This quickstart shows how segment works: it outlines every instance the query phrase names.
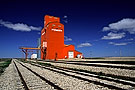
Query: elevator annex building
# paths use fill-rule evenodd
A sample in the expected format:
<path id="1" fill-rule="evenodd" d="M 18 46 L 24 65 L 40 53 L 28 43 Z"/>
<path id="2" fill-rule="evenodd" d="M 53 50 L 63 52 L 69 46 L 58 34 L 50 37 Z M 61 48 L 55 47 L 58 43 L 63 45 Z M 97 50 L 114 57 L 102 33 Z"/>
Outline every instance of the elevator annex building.
<path id="1" fill-rule="evenodd" d="M 60 19 L 61 18 L 57 17 L 46 15 L 44 18 L 44 27 L 41 32 L 41 59 L 57 59 L 55 58 L 60 59 L 74 58 L 78 57 L 76 58 L 82 58 L 82 53 L 75 50 L 75 46 L 73 45 L 65 45 L 64 42 L 64 26 L 61 22 L 60 24 Z"/>

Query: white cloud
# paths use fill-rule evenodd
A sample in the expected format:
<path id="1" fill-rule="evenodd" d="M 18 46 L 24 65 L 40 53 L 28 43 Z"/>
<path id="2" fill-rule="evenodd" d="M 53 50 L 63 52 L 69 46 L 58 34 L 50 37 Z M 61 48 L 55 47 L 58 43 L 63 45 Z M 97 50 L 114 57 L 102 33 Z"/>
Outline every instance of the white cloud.
<path id="1" fill-rule="evenodd" d="M 124 32 L 122 33 L 115 33 L 111 32 L 106 35 L 108 36 L 103 36 L 102 39 L 104 39 L 108 40 L 109 38 L 109 40 L 116 39 L 120 39 L 124 37 L 125 37 L 125 33 Z"/>
<path id="2" fill-rule="evenodd" d="M 135 39 L 132 38 L 128 38 L 130 39 L 124 39 L 127 41 L 131 41 Z"/>
<path id="3" fill-rule="evenodd" d="M 68 23 L 68 16 L 66 14 L 63 18 L 63 22 L 66 23 Z"/>
<path id="4" fill-rule="evenodd" d="M 93 46 L 89 43 L 82 43 L 76 47 L 78 47 L 78 48 L 82 47 L 86 47 Z"/>
<path id="5" fill-rule="evenodd" d="M 65 18 L 67 18 L 66 14 L 64 17 Z"/>
<path id="6" fill-rule="evenodd" d="M 114 32 L 122 31 L 126 31 L 130 33 L 131 34 L 135 34 L 135 19 L 127 18 L 125 19 L 123 19 L 115 23 L 112 23 L 107 26 L 109 27 L 105 27 L 104 26 L 103 31 L 116 31 Z"/>
<path id="7" fill-rule="evenodd" d="M 39 35 L 42 33 L 38 32 Z"/>
<path id="8" fill-rule="evenodd" d="M 66 36 L 64 36 L 64 41 L 72 41 L 72 39 Z"/>
<path id="9" fill-rule="evenodd" d="M 66 23 L 68 23 L 68 21 L 66 20 L 62 20 Z"/>
<path id="10" fill-rule="evenodd" d="M 0 20 L 0 25 L 1 25 L 8 28 L 18 31 L 30 31 L 35 30 L 40 31 L 41 29 L 41 27 L 28 26 L 27 24 L 19 23 L 14 24 L 11 22 Z"/>
<path id="11" fill-rule="evenodd" d="M 109 42 L 109 44 L 117 46 L 123 46 L 129 44 L 127 43 L 121 43 Z"/>

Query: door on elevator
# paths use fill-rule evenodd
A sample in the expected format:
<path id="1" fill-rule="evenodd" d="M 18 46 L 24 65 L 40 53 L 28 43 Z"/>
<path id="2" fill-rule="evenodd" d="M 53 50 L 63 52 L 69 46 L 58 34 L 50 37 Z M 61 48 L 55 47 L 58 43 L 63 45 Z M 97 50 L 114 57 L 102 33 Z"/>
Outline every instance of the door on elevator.
<path id="1" fill-rule="evenodd" d="M 68 54 L 68 58 L 74 58 L 74 52 L 73 51 L 69 51 Z"/>

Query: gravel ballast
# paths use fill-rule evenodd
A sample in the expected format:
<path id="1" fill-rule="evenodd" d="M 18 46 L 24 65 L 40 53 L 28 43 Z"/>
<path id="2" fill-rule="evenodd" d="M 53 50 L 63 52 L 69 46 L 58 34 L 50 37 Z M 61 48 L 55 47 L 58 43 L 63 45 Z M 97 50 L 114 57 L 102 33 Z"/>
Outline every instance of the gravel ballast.
<path id="1" fill-rule="evenodd" d="M 131 77 L 135 78 L 135 70 L 128 70 L 124 69 L 114 68 L 100 67 L 89 66 L 77 65 L 71 64 L 57 63 L 46 62 L 44 63 L 49 63 L 55 66 L 65 67 L 69 67 L 79 69 L 86 70 L 94 72 L 101 72 L 106 74 L 110 74 L 120 76 L 124 76 Z"/>
<path id="2" fill-rule="evenodd" d="M 18 63 L 16 61 L 16 64 L 20 71 L 27 85 L 30 90 L 54 90 L 54 88 L 44 81 L 38 77 L 30 71 Z"/>
<path id="3" fill-rule="evenodd" d="M 19 76 L 17 71 L 13 63 L 13 60 L 9 66 L 8 66 L 4 72 L 0 77 L 0 90 L 24 90 L 24 89 Z"/>
<path id="4" fill-rule="evenodd" d="M 95 77 L 87 76 L 88 73 L 82 72 L 80 72 L 85 74 L 79 74 L 74 72 L 70 72 L 71 70 L 68 71 L 64 70 L 58 68 L 47 66 L 47 67 L 39 65 L 40 67 L 35 66 L 28 63 L 24 63 L 17 60 L 18 59 L 13 59 L 10 65 L 6 68 L 4 72 L 0 77 L 0 90 L 25 90 L 21 80 L 14 63 L 13 64 L 13 60 L 16 64 L 27 85 L 30 90 L 58 90 L 52 86 L 45 81 L 44 81 L 32 72 L 31 73 L 30 69 L 36 73 L 43 77 L 49 81 L 53 83 L 64 90 L 115 90 L 117 89 L 112 89 L 108 86 L 102 85 L 104 84 L 120 88 L 126 90 L 135 90 L 135 87 L 112 81 L 110 81 Z M 135 70 L 129 70 L 117 68 L 98 67 L 88 66 L 79 65 L 69 64 L 49 62 L 43 62 L 46 63 L 50 63 L 51 65 L 63 67 L 71 68 L 90 71 L 93 72 L 102 72 L 102 73 L 115 75 L 122 76 L 126 76 L 134 78 L 135 72 Z M 86 79 L 81 79 L 75 77 L 77 77 L 85 78 Z M 99 83 L 93 83 L 92 81 L 99 82 Z M 98 64 L 98 63 L 94 63 L 94 64 Z M 109 65 L 113 65 L 115 64 L 111 64 Z M 104 83 L 102 84 L 98 84 L 101 83 Z M 103 63 L 99 63 L 100 64 L 102 64 Z M 104 65 L 108 65 L 106 64 L 104 64 Z M 86 81 L 89 80 L 91 80 L 90 81 Z M 79 70 L 78 72 L 80 73 Z M 76 76 L 74 77 L 72 76 Z M 22 64 L 24 65 L 21 65 Z M 127 66 L 128 68 L 128 65 Z M 24 67 L 25 66 L 27 67 Z M 63 73 L 60 73 L 61 72 Z M 65 73 L 67 74 L 64 74 Z"/>
<path id="5" fill-rule="evenodd" d="M 24 64 L 28 66 L 28 67 L 32 69 L 39 74 L 46 78 L 52 82 L 53 82 L 57 85 L 64 89 L 65 90 L 110 90 L 106 87 L 102 86 L 93 84 L 94 83 L 89 83 L 89 82 L 77 79 L 70 76 L 65 75 L 57 73 L 58 72 L 55 72 L 45 69 L 31 65 L 27 63 Z"/>

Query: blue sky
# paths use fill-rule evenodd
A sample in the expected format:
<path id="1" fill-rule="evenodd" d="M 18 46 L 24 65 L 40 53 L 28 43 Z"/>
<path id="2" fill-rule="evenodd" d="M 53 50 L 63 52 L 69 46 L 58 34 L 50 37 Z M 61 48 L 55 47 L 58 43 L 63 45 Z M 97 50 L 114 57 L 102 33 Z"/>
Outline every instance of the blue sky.
<path id="1" fill-rule="evenodd" d="M 19 47 L 23 46 L 32 47 L 37 47 L 37 39 L 40 38 L 40 32 L 44 25 L 44 15 L 49 15 L 59 17 L 61 18 L 61 23 L 63 23 L 65 28 L 65 44 L 74 44 L 76 49 L 77 50 L 83 53 L 85 57 L 95 57 L 116 56 L 120 56 L 120 49 L 122 53 L 122 56 L 135 56 L 135 2 L 131 0 L 96 0 L 70 1 L 71 0 L 65 1 L 59 1 L 53 0 L 49 1 L 41 0 L 36 1 L 31 0 L 27 1 L 23 0 L 1 0 L 0 3 L 0 56 L 1 58 L 8 57 L 22 57 L 23 53 L 19 49 Z"/>

